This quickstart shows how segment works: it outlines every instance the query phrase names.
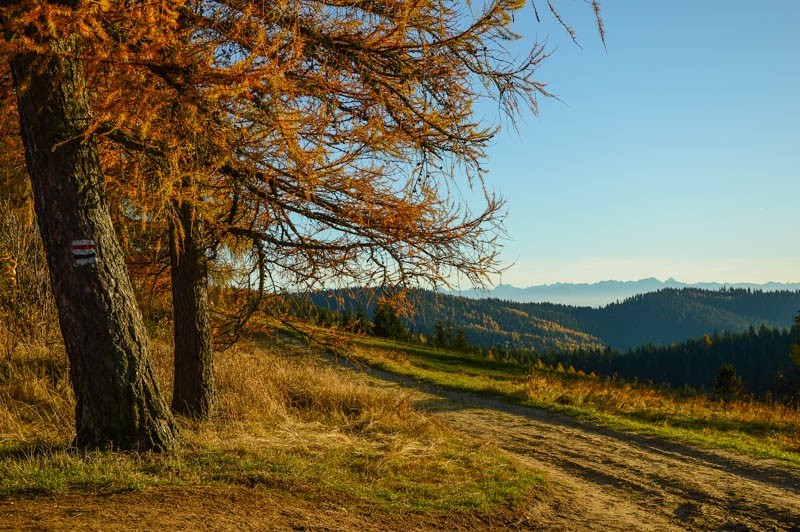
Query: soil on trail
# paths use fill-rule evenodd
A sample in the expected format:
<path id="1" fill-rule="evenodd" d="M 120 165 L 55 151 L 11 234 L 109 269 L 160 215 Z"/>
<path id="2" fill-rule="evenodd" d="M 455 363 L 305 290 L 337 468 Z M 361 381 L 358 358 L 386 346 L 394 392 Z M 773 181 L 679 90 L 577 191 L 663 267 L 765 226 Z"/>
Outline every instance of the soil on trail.
<path id="1" fill-rule="evenodd" d="M 411 383 L 406 379 L 383 372 L 368 370 L 375 383 L 390 381 L 401 387 L 415 387 L 428 398 L 418 400 L 459 430 L 494 443 L 524 463 L 542 472 L 559 486 L 553 494 L 554 511 L 542 515 L 544 527 L 550 530 L 800 530 L 800 471 L 771 460 L 754 458 L 720 450 L 703 449 L 650 437 L 640 436 L 573 420 L 567 417 L 479 395 Z"/>
<path id="2" fill-rule="evenodd" d="M 543 412 L 484 399 L 466 398 L 460 394 L 446 393 L 450 401 L 438 407 L 445 410 L 440 414 L 460 430 L 492 441 L 524 462 L 546 473 L 549 479 L 559 481 L 574 497 L 569 515 L 558 516 L 559 526 L 564 529 L 685 530 L 800 530 L 800 472 L 785 469 L 774 463 L 721 451 L 702 449 L 579 423 Z"/>

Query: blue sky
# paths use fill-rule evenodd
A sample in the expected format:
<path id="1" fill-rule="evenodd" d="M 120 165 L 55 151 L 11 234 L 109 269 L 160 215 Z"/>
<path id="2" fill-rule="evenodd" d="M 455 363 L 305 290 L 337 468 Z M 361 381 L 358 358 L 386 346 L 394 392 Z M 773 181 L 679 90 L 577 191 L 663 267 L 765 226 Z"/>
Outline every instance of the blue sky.
<path id="1" fill-rule="evenodd" d="M 517 28 L 531 38 L 546 39 L 552 54 L 538 75 L 561 100 L 541 100 L 539 117 L 524 117 L 515 131 L 507 127 L 489 151 L 489 183 L 508 200 L 507 232 L 503 259 L 514 264 L 498 281 L 524 286 L 557 282 L 592 282 L 606 279 L 675 278 L 684 281 L 755 282 L 800 281 L 800 2 L 792 0 L 758 2 L 606 0 L 602 5 L 607 35 L 607 52 L 596 34 L 588 2 L 560 1 L 563 17 L 575 26 L 582 49 L 575 47 L 541 7 L 542 25 L 532 17 L 517 17 Z"/>

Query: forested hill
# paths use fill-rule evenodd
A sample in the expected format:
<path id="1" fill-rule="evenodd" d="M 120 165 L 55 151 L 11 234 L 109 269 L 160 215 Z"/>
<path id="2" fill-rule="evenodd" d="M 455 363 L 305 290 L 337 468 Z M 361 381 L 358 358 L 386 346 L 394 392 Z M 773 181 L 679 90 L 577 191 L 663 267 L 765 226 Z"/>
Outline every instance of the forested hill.
<path id="1" fill-rule="evenodd" d="M 573 326 L 598 337 L 615 349 L 627 349 L 649 343 L 667 345 L 714 332 L 743 332 L 752 326 L 758 328 L 763 324 L 772 327 L 787 328 L 791 326 L 793 317 L 800 309 L 800 291 L 788 291 L 766 292 L 743 289 L 706 290 L 687 288 L 683 289 L 666 289 L 629 298 L 619 303 L 614 303 L 599 309 L 580 307 L 547 306 L 561 310 L 574 318 Z"/>
<path id="2" fill-rule="evenodd" d="M 600 308 L 580 307 L 546 303 L 519 303 L 494 299 L 472 299 L 419 290 L 412 292 L 411 298 L 417 313 L 406 322 L 411 329 L 430 335 L 438 321 L 450 324 L 457 329 L 463 329 L 469 342 L 485 348 L 500 345 L 510 349 L 530 349 L 542 351 L 595 347 L 602 344 L 621 350 L 648 344 L 667 345 L 705 334 L 746 331 L 752 326 L 758 329 L 763 323 L 769 327 L 789 328 L 793 317 L 800 309 L 800 291 L 765 292 L 749 289 L 731 289 L 709 290 L 686 288 L 682 289 L 665 289 L 632 297 Z M 314 302 L 333 308 L 355 309 L 360 305 L 369 316 L 375 299 L 373 291 L 355 290 L 338 302 L 331 294 L 315 295 Z M 345 292 L 335 294 L 340 298 Z"/>
<path id="3" fill-rule="evenodd" d="M 572 321 L 568 315 L 539 308 L 527 308 L 531 305 L 504 302 L 496 299 L 471 299 L 463 297 L 446 295 L 430 291 L 416 290 L 410 294 L 409 300 L 415 306 L 413 315 L 404 319 L 406 326 L 413 331 L 432 336 L 437 322 L 463 330 L 469 343 L 476 346 L 489 347 L 500 345 L 510 348 L 540 351 L 559 351 L 583 348 L 598 348 L 605 345 L 601 340 L 564 324 Z M 361 310 L 369 317 L 373 315 L 377 298 L 375 291 L 360 289 L 332 293 L 316 294 L 312 299 L 316 305 L 335 310 L 354 312 Z"/>
<path id="4" fill-rule="evenodd" d="M 798 329 L 773 329 L 762 326 L 739 334 L 716 334 L 660 347 L 645 345 L 624 353 L 606 348 L 602 350 L 584 350 L 538 355 L 532 355 L 542 359 L 543 363 L 553 365 L 561 363 L 563 367 L 572 366 L 576 369 L 608 376 L 615 374 L 626 379 L 667 383 L 676 389 L 687 385 L 697 389 L 710 390 L 720 367 L 724 364 L 731 364 L 743 380 L 745 390 L 750 393 L 763 394 L 769 391 L 778 396 L 792 395 L 800 392 L 800 369 L 790 361 L 790 347 L 797 337 Z"/>

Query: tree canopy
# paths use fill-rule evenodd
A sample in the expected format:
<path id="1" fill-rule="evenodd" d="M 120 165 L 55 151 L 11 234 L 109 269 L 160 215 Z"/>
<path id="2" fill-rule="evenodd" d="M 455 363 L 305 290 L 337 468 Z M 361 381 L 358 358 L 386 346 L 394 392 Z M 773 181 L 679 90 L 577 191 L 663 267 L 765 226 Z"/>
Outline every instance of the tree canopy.
<path id="1" fill-rule="evenodd" d="M 546 55 L 540 44 L 518 60 L 506 46 L 519 37 L 510 26 L 525 1 L 499 0 L 473 5 L 461 2 L 327 1 L 301 0 L 264 3 L 248 1 L 167 0 L 156 2 L 90 2 L 73 11 L 61 3 L 13 2 L 6 8 L 7 32 L 19 36 L 4 43 L 6 54 L 23 47 L 45 52 L 23 34 L 79 35 L 94 113 L 87 131 L 100 137 L 110 192 L 141 221 L 174 216 L 173 199 L 186 198 L 200 209 L 212 233 L 232 252 L 239 252 L 272 285 L 444 283 L 455 270 L 478 284 L 497 268 L 496 232 L 502 216 L 502 200 L 484 186 L 481 162 L 495 129 L 480 123 L 474 115 L 474 102 L 491 97 L 511 119 L 526 109 L 536 111 L 536 97 L 547 92 L 533 74 Z M 461 202 L 455 177 L 464 176 L 484 195 L 484 206 L 477 211 Z"/>
<path id="2" fill-rule="evenodd" d="M 492 98 L 511 121 L 525 110 L 536 112 L 537 97 L 549 94 L 533 74 L 547 53 L 539 43 L 518 59 L 508 45 L 520 37 L 511 26 L 526 0 L 491 0 L 477 5 L 457 1 L 331 0 L 159 0 L 149 1 L 15 0 L 0 6 L 0 62 L 9 65 L 0 80 L 4 109 L 19 108 L 19 120 L 64 335 L 74 368 L 93 369 L 91 339 L 81 340 L 80 314 L 118 289 L 123 305 L 108 314 L 109 351 L 124 353 L 130 345 L 115 344 L 125 330 L 135 331 L 133 358 L 114 370 L 121 390 L 127 386 L 122 365 L 147 366 L 148 353 L 119 252 L 120 239 L 128 255 L 165 256 L 162 240 L 168 232 L 176 329 L 176 409 L 195 400 L 179 390 L 179 362 L 195 367 L 185 380 L 190 384 L 213 374 L 208 347 L 207 291 L 209 258 L 239 274 L 247 312 L 256 308 L 251 294 L 319 286 L 364 285 L 402 286 L 447 284 L 455 272 L 480 285 L 498 268 L 497 244 L 504 204 L 484 182 L 483 157 L 496 130 L 476 118 L 475 103 Z M 153 426 L 170 424 L 153 381 L 139 395 L 154 397 Z M 484 199 L 482 207 L 466 204 L 458 188 L 467 185 Z M 81 281 L 95 286 L 94 300 L 80 306 Z M 93 257 L 68 263 L 67 242 Z M 188 410 L 212 411 L 213 392 Z M 85 435 L 88 445 L 115 439 L 109 434 Z M 92 404 L 92 389 L 81 390 L 79 404 Z M 191 347 L 178 344 L 193 334 L 204 339 Z M 546 7 L 568 31 L 553 3 Z M 171 447 L 172 433 L 153 446 Z M 598 3 L 591 1 L 602 34 Z M 128 440 L 139 446 L 134 426 Z"/>

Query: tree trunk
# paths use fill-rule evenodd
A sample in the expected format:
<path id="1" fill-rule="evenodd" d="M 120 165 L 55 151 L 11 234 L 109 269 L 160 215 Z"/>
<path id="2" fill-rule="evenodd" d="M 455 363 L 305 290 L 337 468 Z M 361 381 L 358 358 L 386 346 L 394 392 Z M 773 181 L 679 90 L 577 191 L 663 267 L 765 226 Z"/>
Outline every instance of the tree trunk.
<path id="1" fill-rule="evenodd" d="M 157 386 L 144 327 L 109 214 L 96 143 L 86 133 L 90 112 L 82 64 L 77 57 L 78 47 L 75 38 L 50 39 L 51 58 L 22 53 L 12 60 L 22 134 L 38 220 L 45 247 L 54 292 L 58 306 L 60 325 L 70 363 L 70 372 L 76 398 L 76 445 L 80 448 L 112 448 L 128 450 L 168 450 L 178 445 L 179 437 L 174 420 Z"/>
<path id="2" fill-rule="evenodd" d="M 171 227 L 171 269 L 174 322 L 174 386 L 172 407 L 175 412 L 194 418 L 207 419 L 212 415 L 215 401 L 214 373 L 208 298 L 208 265 L 201 221 L 197 217 L 191 204 L 184 201 L 175 205 L 176 218 Z"/>

